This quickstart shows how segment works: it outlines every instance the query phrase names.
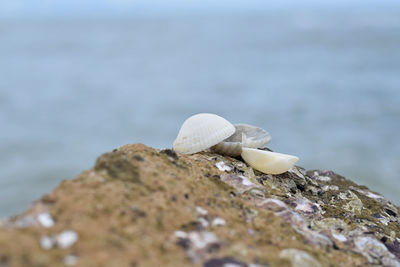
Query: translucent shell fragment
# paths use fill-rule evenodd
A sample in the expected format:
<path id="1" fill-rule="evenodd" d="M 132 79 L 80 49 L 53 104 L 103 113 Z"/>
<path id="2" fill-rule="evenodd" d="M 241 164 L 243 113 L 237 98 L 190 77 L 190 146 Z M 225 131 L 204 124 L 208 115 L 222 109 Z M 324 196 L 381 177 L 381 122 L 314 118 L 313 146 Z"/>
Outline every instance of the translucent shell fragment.
<path id="1" fill-rule="evenodd" d="M 235 157 L 240 155 L 242 151 L 242 147 L 257 148 L 265 147 L 263 146 L 271 141 L 271 137 L 268 132 L 261 128 L 245 124 L 235 124 L 235 133 L 223 141 L 215 145 L 211 149 L 218 153 Z"/>
<path id="2" fill-rule="evenodd" d="M 243 147 L 241 155 L 244 161 L 253 168 L 266 174 L 279 174 L 283 173 L 287 171 L 294 166 L 294 165 L 299 159 L 298 157 L 290 155 L 262 150 L 255 149 L 251 148 L 247 148 Z"/>
<path id="3" fill-rule="evenodd" d="M 235 132 L 235 127 L 225 119 L 215 114 L 201 113 L 189 117 L 182 125 L 177 137 L 173 144 L 173 149 L 179 153 L 189 154 L 196 153 L 209 148 L 229 137 Z"/>

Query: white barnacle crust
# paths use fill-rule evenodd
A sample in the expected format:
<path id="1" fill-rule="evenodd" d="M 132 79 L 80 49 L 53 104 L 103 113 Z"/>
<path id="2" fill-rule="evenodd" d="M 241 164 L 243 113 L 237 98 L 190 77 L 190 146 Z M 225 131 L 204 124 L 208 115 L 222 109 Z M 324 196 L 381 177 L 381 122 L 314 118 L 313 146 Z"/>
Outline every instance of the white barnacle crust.
<path id="1" fill-rule="evenodd" d="M 283 173 L 287 171 L 294 166 L 294 165 L 299 159 L 298 157 L 290 155 L 279 153 L 256 149 L 243 147 L 241 155 L 244 161 L 248 164 L 253 168 L 266 174 L 279 174 Z"/>
<path id="2" fill-rule="evenodd" d="M 201 113 L 189 117 L 183 124 L 173 145 L 173 150 L 179 153 L 190 154 L 196 153 L 209 148 L 219 143 L 230 136 L 235 132 L 235 127 L 225 119 L 215 114 Z"/>

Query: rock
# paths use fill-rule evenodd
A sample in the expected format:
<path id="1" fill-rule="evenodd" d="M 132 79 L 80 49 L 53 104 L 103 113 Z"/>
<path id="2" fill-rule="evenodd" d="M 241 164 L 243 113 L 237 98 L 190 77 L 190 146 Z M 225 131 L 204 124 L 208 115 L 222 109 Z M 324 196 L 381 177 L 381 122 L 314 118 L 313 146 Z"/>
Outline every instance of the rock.
<path id="1" fill-rule="evenodd" d="M 400 266 L 400 225 L 399 208 L 380 195 L 331 171 L 307 171 L 297 166 L 282 175 L 267 175 L 254 170 L 240 160 L 208 152 L 203 152 L 190 155 L 178 155 L 172 150 L 156 150 L 140 144 L 127 145 L 99 157 L 93 169 L 84 172 L 75 179 L 64 181 L 52 192 L 39 200 L 25 213 L 0 223 L 0 266 L 238 266 Z"/>

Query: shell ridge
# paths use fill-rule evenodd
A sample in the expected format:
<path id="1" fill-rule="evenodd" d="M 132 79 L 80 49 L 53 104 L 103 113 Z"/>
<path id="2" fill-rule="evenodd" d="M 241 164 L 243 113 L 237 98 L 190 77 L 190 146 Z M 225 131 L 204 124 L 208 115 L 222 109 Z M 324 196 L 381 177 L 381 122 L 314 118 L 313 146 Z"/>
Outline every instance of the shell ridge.
<path id="1" fill-rule="evenodd" d="M 173 144 L 173 148 L 176 152 L 190 154 L 199 152 L 212 146 L 222 141 L 232 135 L 235 131 L 235 127 L 227 120 L 217 115 L 208 113 L 200 113 L 192 116 L 185 120 L 180 129 L 178 135 Z"/>

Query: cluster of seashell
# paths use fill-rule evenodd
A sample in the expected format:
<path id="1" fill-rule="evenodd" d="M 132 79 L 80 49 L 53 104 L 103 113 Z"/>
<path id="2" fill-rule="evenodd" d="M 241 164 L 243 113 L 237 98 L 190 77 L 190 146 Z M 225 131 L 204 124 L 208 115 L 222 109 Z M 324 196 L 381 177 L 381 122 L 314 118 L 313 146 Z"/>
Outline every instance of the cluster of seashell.
<path id="1" fill-rule="evenodd" d="M 221 154 L 236 157 L 240 155 L 248 165 L 257 170 L 267 174 L 280 174 L 290 170 L 298 160 L 298 157 L 259 149 L 264 147 L 271 139 L 269 133 L 262 129 L 257 127 L 245 124 L 239 124 L 233 125 L 225 119 L 215 114 L 201 113 L 189 117 L 183 124 L 173 145 L 173 150 L 179 153 L 192 154 L 211 148 L 210 149 Z"/>

